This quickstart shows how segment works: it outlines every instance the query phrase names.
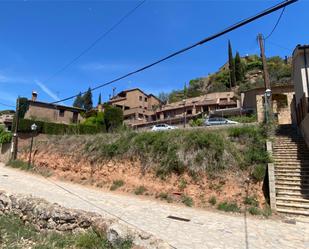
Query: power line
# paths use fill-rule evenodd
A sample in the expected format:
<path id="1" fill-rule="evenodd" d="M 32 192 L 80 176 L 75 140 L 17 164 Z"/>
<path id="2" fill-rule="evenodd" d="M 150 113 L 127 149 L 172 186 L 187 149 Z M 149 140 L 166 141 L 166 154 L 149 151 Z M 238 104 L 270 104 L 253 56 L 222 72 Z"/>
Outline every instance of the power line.
<path id="1" fill-rule="evenodd" d="M 15 108 L 15 106 L 3 103 L 0 102 L 0 105 L 4 106 L 9 107 Z"/>
<path id="2" fill-rule="evenodd" d="M 275 46 L 279 48 L 284 49 L 290 52 L 294 49 L 288 48 L 286 47 L 281 45 L 268 40 L 267 43 L 269 43 L 271 45 Z"/>
<path id="3" fill-rule="evenodd" d="M 240 21 L 233 25 L 227 28 L 222 31 L 208 37 L 189 46 L 175 52 L 154 62 L 136 70 L 119 77 L 108 82 L 99 85 L 89 90 L 93 91 L 102 87 L 106 86 L 123 79 L 140 72 L 145 70 L 158 64 L 169 59 L 185 52 L 205 43 L 217 38 L 236 29 L 254 21 L 273 12 L 285 7 L 285 6 L 289 5 L 298 1 L 299 0 L 287 0 L 265 10 L 257 14 L 256 15 Z M 71 96 L 51 103 L 57 103 L 75 98 L 78 94 Z M 87 92 L 82 92 L 83 95 Z"/>
<path id="4" fill-rule="evenodd" d="M 277 27 L 282 17 L 285 10 L 285 7 L 284 7 L 281 12 L 277 21 L 271 32 L 265 37 L 267 38 L 264 38 L 264 41 L 268 39 L 273 34 Z"/>
<path id="5" fill-rule="evenodd" d="M 144 1 L 139 2 L 135 7 L 125 14 L 122 18 L 106 31 L 102 34 L 96 39 L 86 48 L 83 50 L 75 57 L 61 68 L 44 81 L 45 82 L 49 81 L 55 77 L 56 75 L 61 73 L 64 71 L 80 58 L 90 50 L 99 42 L 104 38 L 116 28 L 126 19 L 131 15 L 142 5 L 146 2 L 146 0 L 142 0 Z"/>

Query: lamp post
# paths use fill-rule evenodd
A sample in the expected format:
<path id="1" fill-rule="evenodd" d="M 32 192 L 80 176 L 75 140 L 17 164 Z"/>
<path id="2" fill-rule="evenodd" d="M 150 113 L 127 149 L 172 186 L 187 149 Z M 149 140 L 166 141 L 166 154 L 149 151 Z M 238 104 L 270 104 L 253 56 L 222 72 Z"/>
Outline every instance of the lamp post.
<path id="1" fill-rule="evenodd" d="M 37 129 L 37 126 L 34 122 L 31 126 L 32 135 L 31 137 L 30 150 L 29 154 L 28 167 L 30 167 L 31 163 L 31 159 L 33 144 L 34 134 Z"/>
<path id="2" fill-rule="evenodd" d="M 186 126 L 186 99 L 183 99 L 184 111 L 184 129 Z"/>
<path id="3" fill-rule="evenodd" d="M 270 104 L 270 100 L 272 93 L 270 89 L 266 89 L 264 94 L 265 104 L 265 117 L 266 123 L 269 123 L 270 115 L 270 108 L 271 108 Z"/>

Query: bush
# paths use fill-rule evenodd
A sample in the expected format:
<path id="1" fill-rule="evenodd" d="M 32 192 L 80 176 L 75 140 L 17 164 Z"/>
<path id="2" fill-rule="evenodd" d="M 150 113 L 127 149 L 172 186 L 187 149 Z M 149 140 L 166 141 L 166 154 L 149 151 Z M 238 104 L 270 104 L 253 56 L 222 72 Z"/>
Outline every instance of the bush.
<path id="1" fill-rule="evenodd" d="M 11 142 L 12 137 L 12 133 L 8 132 L 7 133 L 1 125 L 0 128 L 0 144 L 7 143 Z"/>
<path id="2" fill-rule="evenodd" d="M 112 186 L 110 188 L 111 191 L 113 191 L 123 186 L 124 185 L 124 181 L 122 180 L 114 180 Z"/>
<path id="3" fill-rule="evenodd" d="M 144 186 L 140 186 L 134 190 L 134 192 L 136 195 L 140 195 L 145 194 L 143 193 L 147 191 L 147 190 Z"/>
<path id="4" fill-rule="evenodd" d="M 167 193 L 163 192 L 161 193 L 160 193 L 158 197 L 162 200 L 166 200 L 169 204 L 170 203 L 173 201 L 172 199 Z"/>
<path id="5" fill-rule="evenodd" d="M 33 169 L 33 165 L 28 165 L 28 163 L 21 160 L 17 160 L 19 159 L 15 160 L 11 160 L 6 164 L 11 167 L 16 168 L 23 170 L 31 170 Z"/>
<path id="6" fill-rule="evenodd" d="M 263 181 L 264 177 L 265 177 L 266 167 L 263 165 L 256 165 L 253 170 L 252 173 L 252 175 L 253 179 L 259 182 Z"/>
<path id="7" fill-rule="evenodd" d="M 236 203 L 231 203 L 224 201 L 226 202 L 219 203 L 217 208 L 219 208 L 217 209 L 223 211 L 228 212 L 240 212 L 240 208 L 238 207 Z"/>
<path id="8" fill-rule="evenodd" d="M 260 215 L 261 214 L 261 210 L 259 208 L 252 206 L 254 207 L 250 207 L 248 210 L 248 212 L 252 215 Z"/>
<path id="9" fill-rule="evenodd" d="M 75 134 L 73 135 L 80 134 L 95 134 L 104 131 L 102 127 L 94 126 L 95 125 L 77 124 L 67 125 L 65 124 L 53 123 L 35 120 L 25 119 L 20 119 L 19 122 L 19 129 L 18 127 L 19 132 L 32 132 L 31 127 L 31 126 L 34 122 L 37 126 L 37 128 L 36 132 L 39 133 L 50 134 L 54 135 Z"/>
<path id="10" fill-rule="evenodd" d="M 194 119 L 189 121 L 189 125 L 192 127 L 197 127 L 205 125 L 204 124 L 204 119 L 200 118 L 198 119 Z"/>
<path id="11" fill-rule="evenodd" d="M 256 196 L 248 196 L 244 198 L 244 204 L 249 205 L 256 207 L 258 207 L 258 203 L 259 204 Z"/>
<path id="12" fill-rule="evenodd" d="M 182 195 L 181 199 L 182 203 L 186 205 L 187 206 L 192 207 L 193 205 L 193 199 L 191 197 L 184 195 Z"/>
<path id="13" fill-rule="evenodd" d="M 228 119 L 241 123 L 249 123 L 256 122 L 257 120 L 257 116 L 255 115 L 251 115 L 247 116 L 244 115 L 240 116 L 233 116 Z"/>
<path id="14" fill-rule="evenodd" d="M 216 198 L 217 197 L 214 196 L 210 197 L 208 201 L 211 205 L 215 205 L 217 202 Z"/>
<path id="15" fill-rule="evenodd" d="M 187 184 L 187 181 L 185 179 L 181 178 L 179 182 L 179 186 L 178 184 L 180 190 L 182 191 L 186 188 Z"/>

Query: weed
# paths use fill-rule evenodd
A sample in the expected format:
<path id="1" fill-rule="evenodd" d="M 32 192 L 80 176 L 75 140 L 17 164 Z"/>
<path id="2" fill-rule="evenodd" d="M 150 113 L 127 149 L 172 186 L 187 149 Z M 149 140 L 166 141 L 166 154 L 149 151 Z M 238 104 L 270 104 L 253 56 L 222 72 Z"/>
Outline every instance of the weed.
<path id="1" fill-rule="evenodd" d="M 112 186 L 111 185 L 110 190 L 114 191 L 115 190 L 123 186 L 124 185 L 124 181 L 122 180 L 114 180 Z"/>
<path id="2" fill-rule="evenodd" d="M 244 198 L 244 204 L 249 205 L 254 207 L 258 207 L 258 203 L 259 204 L 256 196 L 255 195 L 253 196 L 248 196 Z"/>
<path id="3" fill-rule="evenodd" d="M 238 207 L 236 203 L 230 203 L 226 201 L 225 202 L 219 203 L 217 208 L 219 209 L 217 210 L 221 210 L 227 212 L 240 212 L 240 208 Z"/>
<path id="4" fill-rule="evenodd" d="M 143 193 L 147 191 L 147 190 L 144 186 L 141 186 L 137 187 L 134 191 L 134 192 L 136 195 L 140 195 L 145 194 Z"/>
<path id="5" fill-rule="evenodd" d="M 268 217 L 272 215 L 272 211 L 269 205 L 267 203 L 266 206 L 263 208 L 262 213 L 264 217 Z"/>
<path id="6" fill-rule="evenodd" d="M 214 196 L 210 197 L 208 201 L 211 205 L 215 205 L 217 202 L 216 198 L 217 197 Z"/>
<path id="7" fill-rule="evenodd" d="M 192 207 L 193 205 L 193 199 L 191 197 L 184 195 L 182 195 L 181 199 L 182 203 L 186 205 L 187 206 Z"/>
<path id="8" fill-rule="evenodd" d="M 181 178 L 178 186 L 181 191 L 183 191 L 186 187 L 187 185 L 187 181 L 185 179 Z"/>
<path id="9" fill-rule="evenodd" d="M 166 193 L 165 192 L 161 192 L 159 195 L 159 197 L 161 200 L 165 200 L 169 203 L 171 203 L 173 201 L 171 197 Z"/>
<path id="10" fill-rule="evenodd" d="M 252 206 L 248 208 L 248 212 L 252 215 L 260 215 L 261 213 L 260 209 L 254 206 Z"/>
<path id="11" fill-rule="evenodd" d="M 11 160 L 6 164 L 9 166 L 14 167 L 12 168 L 17 168 L 23 170 L 27 170 L 25 171 L 31 170 L 33 169 L 33 165 L 30 164 L 29 166 L 28 163 L 18 159 L 16 160 Z"/>
<path id="12" fill-rule="evenodd" d="M 266 167 L 264 165 L 260 164 L 261 165 L 256 165 L 253 170 L 251 176 L 252 174 L 253 179 L 259 182 L 263 181 L 264 177 L 265 177 Z"/>

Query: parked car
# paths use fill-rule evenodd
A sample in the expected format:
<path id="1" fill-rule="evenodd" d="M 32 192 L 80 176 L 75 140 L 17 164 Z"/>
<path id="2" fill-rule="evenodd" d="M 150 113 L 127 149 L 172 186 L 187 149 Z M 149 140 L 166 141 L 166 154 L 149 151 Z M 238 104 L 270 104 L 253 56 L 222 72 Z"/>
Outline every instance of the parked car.
<path id="1" fill-rule="evenodd" d="M 151 130 L 154 131 L 158 131 L 171 130 L 175 129 L 178 127 L 168 125 L 166 124 L 156 124 L 158 125 L 154 125 Z"/>
<path id="2" fill-rule="evenodd" d="M 208 126 L 219 125 L 236 124 L 238 124 L 238 122 L 229 120 L 225 118 L 219 117 L 210 117 L 212 118 L 207 118 L 205 121 L 205 125 Z"/>

